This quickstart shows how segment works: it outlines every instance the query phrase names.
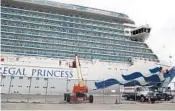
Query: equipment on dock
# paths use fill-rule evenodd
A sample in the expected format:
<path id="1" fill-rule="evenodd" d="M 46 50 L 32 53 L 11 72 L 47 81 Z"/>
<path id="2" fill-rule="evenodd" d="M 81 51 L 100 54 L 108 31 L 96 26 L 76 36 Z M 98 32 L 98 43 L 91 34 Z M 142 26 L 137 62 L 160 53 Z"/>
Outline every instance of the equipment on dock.
<path id="1" fill-rule="evenodd" d="M 169 87 L 153 87 L 153 88 L 155 91 L 157 98 L 157 100 L 162 100 L 163 99 L 165 101 L 169 101 L 174 98 L 173 93 L 172 95 L 171 88 Z"/>
<path id="2" fill-rule="evenodd" d="M 75 56 L 75 60 L 73 61 L 72 68 L 76 68 L 77 72 L 78 80 L 78 84 L 75 84 L 73 87 L 73 89 L 72 94 L 65 94 L 64 98 L 66 99 L 63 99 L 67 101 L 65 102 L 76 102 L 80 100 L 83 101 L 89 101 L 89 103 L 93 103 L 93 95 L 89 95 L 89 96 L 87 95 L 88 91 L 88 87 L 89 86 L 85 85 L 82 75 L 80 67 L 80 64 L 77 54 Z"/>
<path id="3" fill-rule="evenodd" d="M 153 103 L 156 101 L 156 97 L 154 91 L 151 90 L 150 87 L 144 86 L 132 86 L 130 87 L 124 87 L 124 91 L 122 97 L 125 97 L 125 100 L 131 100 L 129 99 L 136 100 L 143 102 L 147 101 Z"/>

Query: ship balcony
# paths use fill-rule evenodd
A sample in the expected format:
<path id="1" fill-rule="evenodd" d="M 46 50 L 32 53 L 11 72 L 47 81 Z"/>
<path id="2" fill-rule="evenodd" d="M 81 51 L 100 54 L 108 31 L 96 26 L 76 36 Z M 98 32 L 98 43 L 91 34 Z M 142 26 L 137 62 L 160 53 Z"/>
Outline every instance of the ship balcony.
<path id="1" fill-rule="evenodd" d="M 131 32 L 131 39 L 132 41 L 136 41 L 143 42 L 148 39 L 151 29 L 148 25 L 147 26 L 143 26 L 136 28 L 132 30 L 131 30 L 130 34 Z"/>

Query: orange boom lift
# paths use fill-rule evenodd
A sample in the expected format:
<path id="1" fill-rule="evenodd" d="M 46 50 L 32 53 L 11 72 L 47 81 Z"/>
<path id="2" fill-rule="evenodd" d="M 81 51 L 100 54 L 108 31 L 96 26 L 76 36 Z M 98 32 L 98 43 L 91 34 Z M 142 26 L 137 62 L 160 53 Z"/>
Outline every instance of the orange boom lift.
<path id="1" fill-rule="evenodd" d="M 77 54 L 75 56 L 75 60 L 73 61 L 72 68 L 76 68 L 77 72 L 78 80 L 78 84 L 75 84 L 73 87 L 73 89 L 72 94 L 66 94 L 65 99 L 67 102 L 80 101 L 78 100 L 85 101 L 89 101 L 89 103 L 93 103 L 93 95 L 89 95 L 89 97 L 87 96 L 88 90 L 88 86 L 85 85 L 82 75 L 80 66 L 80 62 L 79 62 Z"/>

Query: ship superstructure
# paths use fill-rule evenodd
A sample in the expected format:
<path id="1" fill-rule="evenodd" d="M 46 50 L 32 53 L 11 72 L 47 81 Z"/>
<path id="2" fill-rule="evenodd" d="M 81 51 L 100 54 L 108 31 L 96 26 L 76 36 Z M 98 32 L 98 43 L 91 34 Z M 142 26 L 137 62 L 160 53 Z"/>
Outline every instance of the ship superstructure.
<path id="1" fill-rule="evenodd" d="M 29 55 L 47 56 L 54 57 L 72 58 L 76 52 L 81 59 L 90 59 L 88 60 L 97 59 L 106 61 L 123 62 L 128 62 L 133 57 L 143 58 L 144 59 L 157 60 L 157 56 L 153 54 L 152 50 L 144 43 L 143 38 L 134 37 L 130 35 L 140 35 L 139 33 L 149 33 L 150 31 L 147 32 L 147 28 L 141 28 L 135 31 L 128 35 L 129 31 L 127 29 L 133 30 L 135 27 L 124 25 L 125 23 L 134 24 L 134 23 L 127 15 L 119 13 L 111 12 L 95 9 L 94 10 L 90 8 L 73 5 L 68 5 L 73 8 L 66 8 L 67 5 L 57 3 L 59 7 L 51 6 L 51 1 L 47 2 L 41 1 L 41 3 L 36 1 L 28 0 L 6 1 L 2 1 L 1 12 L 2 16 L 1 25 L 2 30 L 1 31 L 2 36 L 1 40 L 2 48 L 2 52 Z"/>
<path id="2" fill-rule="evenodd" d="M 1 66 L 2 64 L 1 73 L 4 75 L 8 74 L 15 75 L 24 75 L 35 76 L 48 77 L 48 76 L 61 78 L 70 77 L 74 77 L 74 72 L 71 68 L 72 59 L 76 53 L 78 55 L 82 65 L 81 65 L 84 72 L 85 79 L 90 80 L 101 80 L 105 78 L 107 79 L 111 76 L 115 77 L 117 73 L 124 74 L 133 73 L 140 65 L 138 64 L 143 64 L 139 70 L 143 72 L 163 65 L 159 63 L 158 58 L 148 46 L 145 41 L 149 36 L 151 29 L 147 24 L 140 27 L 136 27 L 134 21 L 129 18 L 126 14 L 103 10 L 76 5 L 60 3 L 52 1 L 40 0 L 2 0 L 1 7 Z M 58 69 L 63 70 L 64 73 L 52 73 Z M 124 79 L 119 77 L 122 82 Z M 20 81 L 25 81 L 21 79 L 16 81 Z M 107 72 L 112 74 L 106 74 Z M 164 65 L 166 67 L 170 66 Z M 63 87 L 60 91 L 64 89 Z"/>

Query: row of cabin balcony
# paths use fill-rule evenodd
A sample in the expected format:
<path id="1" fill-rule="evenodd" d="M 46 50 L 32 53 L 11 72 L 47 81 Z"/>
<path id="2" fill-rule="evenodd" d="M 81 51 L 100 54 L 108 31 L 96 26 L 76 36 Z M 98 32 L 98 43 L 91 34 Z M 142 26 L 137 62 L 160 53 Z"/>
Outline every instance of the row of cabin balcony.
<path id="1" fill-rule="evenodd" d="M 130 56 L 136 57 L 151 58 L 152 58 L 152 57 L 156 59 L 157 58 L 153 55 L 155 54 L 151 54 L 137 53 L 139 54 L 135 53 L 129 53 L 128 51 L 128 53 L 120 51 L 121 52 L 110 52 L 110 51 L 105 53 L 104 51 L 100 52 L 100 50 L 97 51 L 89 49 L 91 50 L 89 51 L 86 49 L 82 50 L 84 49 L 76 48 L 76 46 L 73 50 L 73 48 L 63 47 L 56 47 L 55 50 L 53 48 L 55 47 L 49 47 L 51 48 L 42 45 L 41 47 L 40 45 L 37 47 L 32 46 L 34 45 L 15 45 L 14 47 L 14 44 L 10 45 L 10 43 L 3 43 L 2 45 L 11 47 L 22 48 L 22 52 L 25 49 L 33 49 L 37 51 L 38 50 L 46 50 L 47 48 L 47 51 L 56 52 L 57 52 L 58 48 L 60 50 L 58 51 L 69 52 L 76 51 L 76 53 L 81 53 L 79 52 L 84 53 L 91 54 L 95 54 L 103 56 L 104 55 L 113 57 L 111 56 L 119 56 L 132 57 Z M 112 53 L 111 54 L 111 55 L 108 54 Z"/>
<path id="2" fill-rule="evenodd" d="M 49 21 L 51 23 L 49 24 L 56 25 L 54 24 L 59 24 L 60 22 L 62 23 L 66 23 L 80 25 L 90 27 L 97 28 L 101 28 L 109 30 L 115 30 L 113 31 L 120 30 L 124 30 L 125 27 L 123 25 L 123 27 L 118 25 L 113 28 L 111 27 L 107 27 L 103 25 L 98 24 L 94 24 L 86 22 L 78 21 L 79 20 L 73 21 L 68 21 L 64 19 L 59 18 L 55 18 L 54 20 L 54 18 L 42 17 L 38 17 L 26 15 L 16 14 L 17 13 L 13 14 L 15 13 L 2 12 L 4 11 L 0 12 L 5 15 L 14 16 L 19 16 L 20 18 L 25 17 L 24 21 L 26 18 L 30 19 L 28 18 L 33 19 L 34 19 L 33 22 L 35 19 L 39 19 L 39 21 L 43 20 L 47 20 L 48 21 L 44 24 L 48 24 Z"/>
<path id="3" fill-rule="evenodd" d="M 52 53 L 37 51 L 38 52 L 30 51 L 23 50 L 23 51 L 24 52 L 20 51 L 20 49 L 18 50 L 14 49 L 16 50 L 10 50 L 10 48 L 8 49 L 2 49 L 2 53 L 5 53 L 3 52 L 7 53 L 18 54 L 23 55 L 38 56 L 49 57 L 64 58 L 70 58 L 75 55 L 72 53 Z M 114 57 L 98 56 L 90 55 L 79 53 L 77 54 L 79 54 L 79 58 L 82 59 L 92 60 L 93 59 L 105 60 L 112 61 L 125 62 L 129 62 L 127 58 L 126 60 L 119 57 Z"/>
<path id="4" fill-rule="evenodd" d="M 92 26 L 92 25 L 94 26 L 107 27 L 105 28 L 117 29 L 115 28 L 119 29 L 123 29 L 125 27 L 131 27 L 126 25 L 116 23 L 106 22 L 95 20 L 96 21 L 89 19 L 81 19 L 76 17 L 66 16 L 58 14 L 54 14 L 54 15 L 49 13 L 34 11 L 27 10 L 23 10 L 15 8 L 2 7 L 2 12 L 15 14 L 27 16 L 36 17 L 54 20 L 61 20 L 71 22 L 84 24 L 88 24 Z"/>
<path id="5" fill-rule="evenodd" d="M 25 22 L 28 20 L 26 19 L 21 20 L 21 17 L 20 20 L 14 20 L 12 16 L 10 19 L 4 19 L 2 20 L 3 25 L 8 25 L 22 27 L 34 28 L 45 29 L 53 31 L 57 31 L 59 28 L 70 29 L 84 31 L 89 32 L 87 33 L 94 32 L 99 32 L 105 34 L 113 34 L 111 35 L 118 34 L 116 35 L 121 34 L 125 35 L 124 34 L 124 31 L 122 30 L 115 30 L 115 31 L 107 29 L 99 28 L 95 28 L 89 27 L 78 25 L 74 25 L 70 24 L 62 23 L 51 25 L 46 24 L 42 23 L 41 22 L 40 20 L 36 20 L 35 18 L 34 22 L 35 20 L 34 24 L 33 21 Z"/>
<path id="6" fill-rule="evenodd" d="M 52 34 L 51 31 L 34 29 L 24 28 L 16 27 L 12 26 L 8 26 L 2 25 L 1 27 L 2 29 L 0 30 L 7 32 L 7 33 L 9 32 L 11 33 L 24 34 L 36 36 L 41 36 L 56 37 L 60 35 L 60 33 L 61 33 L 69 35 L 81 36 L 85 36 L 93 38 L 106 39 L 114 40 L 117 41 L 121 41 L 123 45 L 124 43 L 124 46 L 126 42 L 126 44 L 130 44 L 131 43 L 134 47 L 136 43 L 137 44 L 139 45 L 137 46 L 142 46 L 143 44 L 143 47 L 148 48 L 146 47 L 148 46 L 143 43 L 139 43 L 135 42 L 125 41 L 117 39 L 113 39 L 116 37 L 112 38 L 107 37 L 109 36 L 103 36 L 103 38 L 101 37 L 95 36 L 91 37 L 93 36 L 89 36 L 82 34 L 78 34 L 78 35 L 73 33 L 63 32 L 58 31 L 60 32 L 58 32 L 52 31 Z"/>
<path id="7" fill-rule="evenodd" d="M 89 49 L 85 49 L 87 48 L 83 49 L 82 47 L 82 49 L 75 47 L 76 48 L 66 47 L 62 46 L 61 48 L 59 47 L 52 47 L 44 46 L 46 47 L 42 46 L 39 46 L 37 47 L 33 45 L 32 44 L 27 46 L 28 45 L 14 45 L 16 46 L 9 44 L 11 43 L 2 43 L 2 45 L 9 46 L 17 47 L 32 48 L 36 50 L 43 50 L 41 49 L 46 48 L 51 51 L 56 51 L 56 49 L 59 49 L 61 52 L 61 50 L 66 52 L 66 51 L 70 52 L 68 51 L 73 51 L 85 53 L 88 52 L 90 54 L 101 54 L 99 55 L 107 54 L 107 55 L 109 54 L 117 56 L 129 56 L 129 57 L 131 56 L 136 57 L 134 56 L 138 57 L 137 56 L 139 57 L 148 58 L 152 56 L 154 57 L 154 55 L 149 53 L 144 53 L 136 52 L 132 53 L 134 52 L 120 51 L 121 50 L 117 51 L 112 51 L 114 52 L 110 51 L 101 50 Z"/>
<path id="8" fill-rule="evenodd" d="M 4 50 L 3 48 L 2 53 L 14 54 L 26 56 L 37 56 L 37 58 L 40 57 L 47 57 L 51 58 L 49 57 L 54 58 L 52 57 L 56 58 L 69 59 L 73 59 L 71 58 L 75 55 L 74 54 L 66 53 L 53 54 L 43 53 L 34 53 L 24 52 L 20 52 L 20 50 L 16 51 L 18 50 L 13 50 L 13 52 L 9 52 L 10 48 L 7 52 L 7 49 Z M 96 56 L 90 55 L 84 55 L 79 53 L 79 58 L 83 60 L 85 59 L 87 61 L 98 60 L 102 61 L 101 60 L 105 62 L 113 62 L 111 63 L 120 62 L 130 62 L 128 63 L 132 62 L 133 65 L 133 61 L 131 61 L 131 58 L 127 58 L 123 59 L 120 57 L 110 58 L 112 57 L 107 58 L 109 57 Z M 148 58 L 133 57 L 136 58 L 134 59 L 149 61 L 155 61 L 155 62 L 159 61 L 158 59 Z M 63 61 L 65 61 L 64 59 Z"/>
<path id="9" fill-rule="evenodd" d="M 67 35 L 60 36 L 60 35 L 55 37 L 43 36 L 37 36 L 26 34 L 12 33 L 1 31 L 1 35 L 2 39 L 20 40 L 19 41 L 21 40 L 30 41 L 41 43 L 43 42 L 48 43 L 59 43 L 60 41 L 61 39 L 61 41 L 74 42 L 95 44 L 100 44 L 106 46 L 106 45 L 109 46 L 115 46 L 115 48 L 118 47 L 122 47 L 127 49 L 131 49 L 136 50 L 134 49 L 144 50 L 151 52 L 152 52 L 151 49 L 147 48 L 144 48 L 143 45 L 145 44 L 135 44 L 128 42 L 129 43 L 125 42 L 110 40 L 101 39 L 89 38 L 82 37 L 66 36 Z"/>
<path id="10" fill-rule="evenodd" d="M 53 41 L 48 42 L 50 41 L 43 42 L 39 41 L 26 40 L 16 39 L 12 38 L 14 39 L 4 38 L 2 35 L 2 42 L 4 43 L 8 43 L 13 45 L 22 44 L 28 44 L 33 46 L 42 45 L 48 46 L 54 48 L 55 46 L 55 49 L 59 47 L 59 46 L 64 47 L 62 46 L 69 47 L 83 48 L 86 49 L 93 50 L 97 49 L 95 50 L 112 51 L 110 52 L 117 51 L 127 52 L 136 53 L 151 53 L 153 52 L 149 49 L 144 49 L 129 47 L 128 48 L 115 45 L 115 46 L 106 45 L 106 44 L 87 43 L 76 41 L 71 42 L 69 41 L 60 41 L 62 40 L 56 41 L 51 42 Z M 118 47 L 115 47 L 116 46 Z"/>

